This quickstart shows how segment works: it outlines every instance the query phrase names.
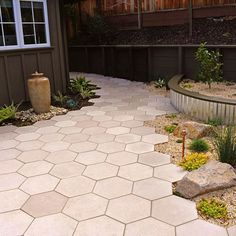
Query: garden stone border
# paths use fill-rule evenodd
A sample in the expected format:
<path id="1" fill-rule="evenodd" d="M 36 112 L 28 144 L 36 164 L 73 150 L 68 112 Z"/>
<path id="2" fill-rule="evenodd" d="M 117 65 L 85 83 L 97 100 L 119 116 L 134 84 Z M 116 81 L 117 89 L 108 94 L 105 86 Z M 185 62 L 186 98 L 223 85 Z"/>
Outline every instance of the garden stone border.
<path id="1" fill-rule="evenodd" d="M 196 92 L 188 91 L 180 87 L 179 84 L 185 75 L 180 74 L 172 77 L 169 82 L 168 85 L 170 89 L 170 96 L 171 104 L 179 111 L 198 119 L 206 122 L 210 119 L 217 118 L 221 119 L 224 124 L 236 124 L 236 101 L 228 99 L 213 97 L 208 96 L 200 94 Z"/>

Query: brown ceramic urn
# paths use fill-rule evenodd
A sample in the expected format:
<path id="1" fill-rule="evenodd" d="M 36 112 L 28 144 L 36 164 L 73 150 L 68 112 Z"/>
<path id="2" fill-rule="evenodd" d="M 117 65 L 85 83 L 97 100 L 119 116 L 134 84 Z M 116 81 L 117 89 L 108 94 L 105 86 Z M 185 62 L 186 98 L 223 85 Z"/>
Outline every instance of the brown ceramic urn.
<path id="1" fill-rule="evenodd" d="M 48 78 L 44 77 L 44 74 L 42 73 L 35 72 L 35 73 L 31 75 L 30 79 L 28 81 L 28 87 L 29 95 L 32 106 L 34 110 L 37 114 L 49 112 L 50 110 L 51 99 L 50 88 L 50 83 Z"/>

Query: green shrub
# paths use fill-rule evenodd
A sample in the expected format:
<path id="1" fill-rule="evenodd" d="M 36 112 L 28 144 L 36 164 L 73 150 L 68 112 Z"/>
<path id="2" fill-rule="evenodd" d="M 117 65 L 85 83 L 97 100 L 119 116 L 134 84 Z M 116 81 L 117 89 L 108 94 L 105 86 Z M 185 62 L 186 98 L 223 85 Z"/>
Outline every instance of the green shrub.
<path id="1" fill-rule="evenodd" d="M 212 119 L 208 119 L 208 120 L 207 124 L 213 126 L 219 126 L 223 124 L 222 120 L 219 118 L 214 118 Z"/>
<path id="2" fill-rule="evenodd" d="M 69 87 L 71 91 L 75 94 L 79 94 L 83 99 L 93 97 L 95 94 L 96 93 L 92 91 L 97 88 L 96 87 L 96 86 L 90 83 L 92 82 L 88 80 L 83 76 L 80 77 L 75 78 L 77 79 L 72 79 L 71 78 Z"/>
<path id="3" fill-rule="evenodd" d="M 1 108 L 0 109 L 0 124 L 5 121 L 12 119 L 14 119 L 18 108 L 18 106 L 15 106 L 13 103 L 9 106 L 5 106 Z"/>
<path id="4" fill-rule="evenodd" d="M 165 116 L 166 118 L 173 119 L 177 118 L 177 115 L 175 114 L 169 114 Z"/>
<path id="5" fill-rule="evenodd" d="M 222 73 L 223 75 L 222 69 L 222 65 L 224 65 L 220 62 L 220 58 L 223 56 L 217 51 L 211 51 L 206 48 L 206 43 L 202 43 L 198 49 L 196 53 L 196 60 L 198 61 L 200 68 L 199 67 L 199 72 L 197 78 L 198 80 L 203 81 L 203 82 L 208 84 L 210 90 L 212 82 L 214 82 L 222 80 Z"/>
<path id="6" fill-rule="evenodd" d="M 203 165 L 206 164 L 208 160 L 208 156 L 202 153 L 193 153 L 191 154 L 190 154 L 182 161 L 178 164 L 184 169 L 190 171 L 192 171 L 199 168 Z"/>
<path id="7" fill-rule="evenodd" d="M 201 139 L 195 139 L 197 140 L 193 140 L 190 145 L 189 148 L 191 151 L 200 153 L 201 152 L 207 152 L 209 150 L 209 146 L 207 142 L 205 140 Z"/>
<path id="8" fill-rule="evenodd" d="M 236 128 L 233 126 L 228 126 L 230 127 L 226 127 L 216 130 L 215 135 L 214 145 L 218 155 L 218 157 L 221 162 L 230 164 L 235 167 L 236 165 Z"/>
<path id="9" fill-rule="evenodd" d="M 190 89 L 194 86 L 193 85 L 189 83 L 184 83 L 183 86 L 183 88 Z"/>
<path id="10" fill-rule="evenodd" d="M 59 104 L 59 105 L 63 107 L 64 106 L 65 106 L 67 101 L 69 98 L 70 97 L 63 95 L 59 90 L 58 93 L 53 95 L 53 98 L 55 102 Z"/>
<path id="11" fill-rule="evenodd" d="M 172 125 L 168 125 L 164 127 L 164 130 L 169 133 L 173 133 L 177 127 L 177 125 L 173 124 Z"/>
<path id="12" fill-rule="evenodd" d="M 166 86 L 166 82 L 164 78 L 160 77 L 154 82 L 155 87 L 158 88 L 162 88 Z"/>
<path id="13" fill-rule="evenodd" d="M 216 219 L 227 219 L 228 213 L 227 208 L 225 203 L 218 201 L 214 199 L 203 199 L 199 201 L 197 205 L 197 208 L 200 213 L 208 217 Z"/>

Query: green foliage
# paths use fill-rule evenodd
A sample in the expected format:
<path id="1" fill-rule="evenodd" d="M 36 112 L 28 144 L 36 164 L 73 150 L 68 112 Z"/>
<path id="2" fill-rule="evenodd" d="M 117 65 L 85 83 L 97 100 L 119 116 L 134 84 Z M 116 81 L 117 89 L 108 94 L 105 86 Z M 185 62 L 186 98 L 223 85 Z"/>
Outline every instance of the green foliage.
<path id="1" fill-rule="evenodd" d="M 215 134 L 215 138 L 214 143 L 218 156 L 218 157 L 221 162 L 230 164 L 235 167 L 236 165 L 236 128 L 233 126 L 228 126 L 230 127 L 226 127 L 216 130 Z"/>
<path id="2" fill-rule="evenodd" d="M 54 101 L 60 105 L 61 107 L 65 106 L 67 101 L 69 98 L 68 96 L 64 95 L 59 91 L 58 92 L 58 93 L 53 95 L 53 97 Z"/>
<path id="3" fill-rule="evenodd" d="M 154 82 L 155 87 L 158 88 L 162 88 L 166 86 L 166 82 L 164 78 L 160 77 Z"/>
<path id="4" fill-rule="evenodd" d="M 2 107 L 1 109 L 0 107 L 0 124 L 5 121 L 12 119 L 14 119 L 18 108 L 20 106 L 16 106 L 12 103 L 11 105 Z"/>
<path id="5" fill-rule="evenodd" d="M 199 168 L 203 165 L 207 163 L 208 159 L 208 156 L 206 154 L 200 153 L 194 153 L 190 154 L 182 161 L 178 164 L 184 169 L 190 171 L 192 171 Z"/>
<path id="6" fill-rule="evenodd" d="M 91 82 L 92 81 L 86 80 L 87 79 L 83 76 L 79 77 L 75 78 L 77 79 L 71 79 L 70 81 L 70 85 L 69 87 L 71 91 L 75 94 L 78 94 L 84 99 L 93 97 L 95 94 L 96 93 L 92 91 L 97 88 L 95 87 L 97 86 L 92 85 Z"/>
<path id="7" fill-rule="evenodd" d="M 216 82 L 222 80 L 222 73 L 223 75 L 222 69 L 222 65 L 223 65 L 220 61 L 220 59 L 222 55 L 217 51 L 209 51 L 206 47 L 206 43 L 202 43 L 198 49 L 196 53 L 196 59 L 200 66 L 200 69 L 198 74 L 197 79 L 203 81 L 203 82 L 208 84 L 210 90 L 212 82 Z"/>
<path id="8" fill-rule="evenodd" d="M 185 83 L 181 86 L 183 86 L 183 88 L 190 89 L 194 86 L 190 83 Z"/>
<path id="9" fill-rule="evenodd" d="M 228 215 L 228 213 L 226 205 L 224 202 L 221 202 L 214 199 L 201 199 L 197 205 L 197 208 L 200 213 L 208 217 L 216 219 L 227 219 Z"/>
<path id="10" fill-rule="evenodd" d="M 183 140 L 182 139 L 178 139 L 177 138 L 176 143 L 183 143 Z"/>
<path id="11" fill-rule="evenodd" d="M 171 124 L 173 125 L 168 125 L 164 127 L 164 130 L 169 133 L 173 133 L 177 127 L 177 125 L 175 124 Z"/>
<path id="12" fill-rule="evenodd" d="M 190 145 L 189 148 L 191 151 L 200 153 L 201 152 L 207 152 L 209 150 L 209 146 L 207 142 L 205 140 L 201 139 L 195 139 L 197 140 L 193 140 Z"/>
<path id="13" fill-rule="evenodd" d="M 214 118 L 212 119 L 208 119 L 208 120 L 207 124 L 212 126 L 216 126 L 214 127 L 222 125 L 223 123 L 221 119 L 219 118 Z"/>

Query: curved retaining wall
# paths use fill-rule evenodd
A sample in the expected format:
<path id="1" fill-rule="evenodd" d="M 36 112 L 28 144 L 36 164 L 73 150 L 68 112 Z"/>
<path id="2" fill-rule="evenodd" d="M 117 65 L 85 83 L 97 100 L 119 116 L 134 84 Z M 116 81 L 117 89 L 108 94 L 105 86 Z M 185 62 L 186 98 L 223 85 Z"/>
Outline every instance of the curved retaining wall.
<path id="1" fill-rule="evenodd" d="M 205 96 L 195 92 L 188 91 L 180 87 L 179 84 L 183 77 L 183 75 L 176 75 L 169 81 L 170 95 L 171 104 L 179 111 L 196 118 L 203 121 L 208 121 L 209 119 L 218 118 L 222 120 L 224 124 L 236 124 L 236 101 L 232 100 L 214 97 Z"/>

